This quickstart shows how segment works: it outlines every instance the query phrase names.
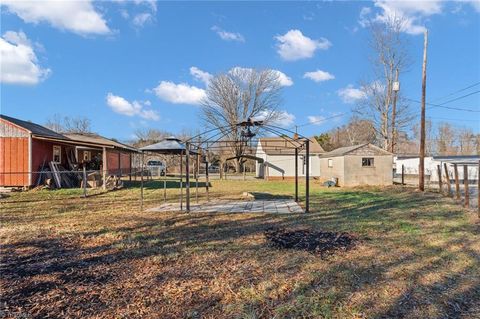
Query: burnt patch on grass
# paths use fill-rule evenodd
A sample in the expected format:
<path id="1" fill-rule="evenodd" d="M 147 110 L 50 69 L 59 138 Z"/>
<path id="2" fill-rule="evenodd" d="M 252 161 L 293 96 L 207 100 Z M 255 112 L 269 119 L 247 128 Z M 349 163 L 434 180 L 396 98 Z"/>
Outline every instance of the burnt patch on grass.
<path id="1" fill-rule="evenodd" d="M 354 247 L 358 240 L 357 236 L 342 232 L 341 233 L 325 231 L 315 231 L 307 229 L 297 229 L 271 228 L 264 232 L 265 237 L 269 246 L 281 249 L 291 249 L 302 250 L 317 254 L 321 256 L 327 256 L 339 251 L 346 251 Z"/>

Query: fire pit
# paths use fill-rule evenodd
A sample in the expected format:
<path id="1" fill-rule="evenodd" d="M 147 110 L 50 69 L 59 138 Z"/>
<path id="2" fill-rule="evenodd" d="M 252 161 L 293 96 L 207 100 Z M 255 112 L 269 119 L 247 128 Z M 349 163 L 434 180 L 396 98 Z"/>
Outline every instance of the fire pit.
<path id="1" fill-rule="evenodd" d="M 322 231 L 314 231 L 306 229 L 280 229 L 269 229 L 264 232 L 267 241 L 270 246 L 281 249 L 292 249 L 308 251 L 322 256 L 326 255 L 330 255 L 339 250 L 344 251 L 353 248 L 358 240 L 356 236 L 346 233 L 342 233 Z"/>

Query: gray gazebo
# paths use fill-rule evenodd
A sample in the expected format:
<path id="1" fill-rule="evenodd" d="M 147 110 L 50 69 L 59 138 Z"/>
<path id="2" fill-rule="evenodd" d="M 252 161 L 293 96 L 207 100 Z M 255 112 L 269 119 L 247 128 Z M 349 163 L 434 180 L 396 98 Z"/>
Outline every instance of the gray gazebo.
<path id="1" fill-rule="evenodd" d="M 142 153 L 142 160 L 141 183 L 141 196 L 142 210 L 143 208 L 143 182 L 144 160 L 144 153 L 154 153 L 164 155 L 179 155 L 180 159 L 180 205 L 183 210 L 183 156 L 186 155 L 186 145 L 179 139 L 173 136 L 170 136 L 161 141 L 160 142 L 142 147 L 139 149 Z M 166 202 L 166 171 L 165 169 L 164 182 L 164 202 Z M 190 150 L 189 154 L 197 155 L 199 154 Z"/>

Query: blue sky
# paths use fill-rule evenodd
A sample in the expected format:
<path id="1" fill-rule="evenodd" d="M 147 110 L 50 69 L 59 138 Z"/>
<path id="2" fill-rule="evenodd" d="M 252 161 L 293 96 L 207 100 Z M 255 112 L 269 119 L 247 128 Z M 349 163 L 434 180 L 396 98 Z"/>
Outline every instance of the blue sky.
<path id="1" fill-rule="evenodd" d="M 403 2 L 367 1 L 347 2 L 194 2 L 169 3 L 145 1 L 83 2 L 12 2 L 5 0 L 2 5 L 0 46 L 2 55 L 1 113 L 43 124 L 53 114 L 89 117 L 95 132 L 127 141 L 138 128 L 155 128 L 172 132 L 201 130 L 198 101 L 202 98 L 209 76 L 235 68 L 270 68 L 279 71 L 284 88 L 284 102 L 280 108 L 284 113 L 282 125 L 289 128 L 298 123 L 303 134 L 318 134 L 346 122 L 357 98 L 359 81 L 371 78 L 367 29 L 363 27 L 365 19 L 381 19 L 393 12 L 405 16 L 409 23 L 405 31 L 414 65 L 401 79 L 401 90 L 406 97 L 419 101 L 421 92 L 421 69 L 424 26 L 429 29 L 429 42 L 427 100 L 432 101 L 480 81 L 480 2 L 407 1 Z M 427 113 L 434 123 L 445 121 L 480 132 L 479 113 L 432 107 Z M 445 105 L 457 108 L 480 110 L 480 93 Z M 479 84 L 452 97 L 480 90 Z M 412 102 L 411 111 L 416 113 L 420 106 Z"/>

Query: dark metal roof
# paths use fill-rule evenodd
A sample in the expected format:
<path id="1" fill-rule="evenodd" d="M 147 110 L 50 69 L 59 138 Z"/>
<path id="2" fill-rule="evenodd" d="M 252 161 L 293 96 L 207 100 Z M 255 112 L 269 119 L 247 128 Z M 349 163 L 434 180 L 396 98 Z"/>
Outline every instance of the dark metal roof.
<path id="1" fill-rule="evenodd" d="M 35 136 L 52 138 L 64 140 L 68 140 L 68 138 L 61 134 L 35 123 L 21 120 L 1 114 L 0 113 L 0 118 L 5 120 L 28 131 Z"/>
<path id="2" fill-rule="evenodd" d="M 104 137 L 94 133 L 65 133 L 64 135 L 68 138 L 73 141 L 80 142 L 84 142 L 93 144 L 97 144 L 102 146 L 106 146 L 134 152 L 138 152 L 138 149 L 110 139 Z"/>
<path id="3" fill-rule="evenodd" d="M 295 147 L 301 147 L 304 143 L 304 139 L 298 140 L 288 137 L 267 137 L 265 138 L 260 138 L 259 141 L 263 151 L 268 155 L 291 155 L 295 154 Z M 321 146 L 315 138 L 309 138 L 310 142 L 310 151 L 310 155 L 326 153 Z M 306 153 L 305 149 L 300 149 L 298 154 L 304 154 Z"/>
<path id="4" fill-rule="evenodd" d="M 161 154 L 180 154 L 185 152 L 186 148 L 184 143 L 180 140 L 172 136 L 165 139 L 157 143 L 146 146 L 140 148 L 141 151 L 153 152 Z M 191 151 L 191 153 L 197 153 L 192 151 Z"/>

